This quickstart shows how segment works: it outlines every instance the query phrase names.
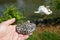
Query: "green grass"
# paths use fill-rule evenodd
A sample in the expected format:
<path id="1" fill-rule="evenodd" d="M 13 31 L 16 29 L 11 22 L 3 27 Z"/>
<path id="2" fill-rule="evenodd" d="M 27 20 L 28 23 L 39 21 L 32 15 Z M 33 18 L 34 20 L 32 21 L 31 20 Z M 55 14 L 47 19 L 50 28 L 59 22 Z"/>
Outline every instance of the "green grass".
<path id="1" fill-rule="evenodd" d="M 53 32 L 43 32 L 39 33 L 34 33 L 26 40 L 60 40 L 60 35 Z"/>

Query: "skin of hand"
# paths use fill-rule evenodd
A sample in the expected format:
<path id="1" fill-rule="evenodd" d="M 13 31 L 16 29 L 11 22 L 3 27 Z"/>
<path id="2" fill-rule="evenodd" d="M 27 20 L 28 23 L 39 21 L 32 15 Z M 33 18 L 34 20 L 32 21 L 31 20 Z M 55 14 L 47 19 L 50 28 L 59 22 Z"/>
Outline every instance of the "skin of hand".
<path id="1" fill-rule="evenodd" d="M 26 35 L 18 34 L 15 29 L 16 25 L 10 25 L 15 22 L 15 18 L 8 20 L 1 23 L 0 24 L 0 40 L 23 40 L 27 39 L 29 35 Z"/>

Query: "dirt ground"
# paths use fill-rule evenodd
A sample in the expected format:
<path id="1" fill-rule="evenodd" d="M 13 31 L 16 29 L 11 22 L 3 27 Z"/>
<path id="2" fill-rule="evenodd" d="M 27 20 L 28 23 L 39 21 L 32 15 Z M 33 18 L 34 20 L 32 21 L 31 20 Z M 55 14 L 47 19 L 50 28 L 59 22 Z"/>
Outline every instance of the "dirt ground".
<path id="1" fill-rule="evenodd" d="M 43 31 L 52 32 L 59 33 L 60 35 L 60 25 L 47 25 L 49 26 L 45 25 L 38 25 L 40 26 L 36 27 L 36 32 L 39 33 Z"/>

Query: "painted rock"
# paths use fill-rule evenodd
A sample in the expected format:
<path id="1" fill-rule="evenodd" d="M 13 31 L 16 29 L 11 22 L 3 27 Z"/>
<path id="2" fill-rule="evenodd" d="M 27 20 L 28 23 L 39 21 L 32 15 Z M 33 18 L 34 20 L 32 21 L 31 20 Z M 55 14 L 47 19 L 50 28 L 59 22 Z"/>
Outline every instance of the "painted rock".
<path id="1" fill-rule="evenodd" d="M 24 22 L 19 24 L 16 26 L 16 32 L 19 34 L 23 34 L 24 35 L 28 34 L 33 33 L 34 29 L 35 31 L 36 25 L 33 23 L 28 22 Z"/>

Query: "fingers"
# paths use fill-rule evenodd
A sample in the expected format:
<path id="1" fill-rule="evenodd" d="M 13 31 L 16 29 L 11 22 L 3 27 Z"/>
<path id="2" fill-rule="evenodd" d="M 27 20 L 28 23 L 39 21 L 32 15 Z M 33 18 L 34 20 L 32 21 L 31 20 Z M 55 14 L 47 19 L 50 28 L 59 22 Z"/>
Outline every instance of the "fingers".
<path id="1" fill-rule="evenodd" d="M 24 40 L 28 38 L 30 36 L 28 35 L 24 35 L 20 34 L 18 37 L 18 40 Z"/>
<path id="2" fill-rule="evenodd" d="M 7 21 L 1 23 L 3 24 L 6 25 L 9 25 L 15 22 L 15 18 L 13 18 Z"/>
<path id="3" fill-rule="evenodd" d="M 14 32 L 15 31 L 14 33 L 15 35 L 14 37 L 16 38 L 13 40 L 17 39 L 16 35 L 19 35 L 18 36 L 18 40 L 24 40 L 28 38 L 29 36 L 30 35 L 25 35 L 19 34 L 16 32 L 16 28 L 14 28 L 18 25 L 13 25 L 11 26 Z"/>
<path id="4" fill-rule="evenodd" d="M 28 34 L 30 35 L 34 34 L 32 33 Z"/>
<path id="5" fill-rule="evenodd" d="M 13 35 L 14 37 L 13 38 L 15 40 L 15 39 L 18 39 L 18 40 L 24 40 L 27 39 L 29 37 L 29 35 L 22 35 L 22 34 L 19 34 L 16 32 L 16 27 L 17 25 L 11 25 L 12 31 L 14 32 L 15 35 Z M 17 36 L 19 37 L 17 38 Z M 16 35 L 17 35 L 17 36 Z M 15 39 L 14 38 L 15 38 Z"/>
<path id="6" fill-rule="evenodd" d="M 27 39 L 29 36 L 30 35 L 23 35 L 23 39 Z"/>

